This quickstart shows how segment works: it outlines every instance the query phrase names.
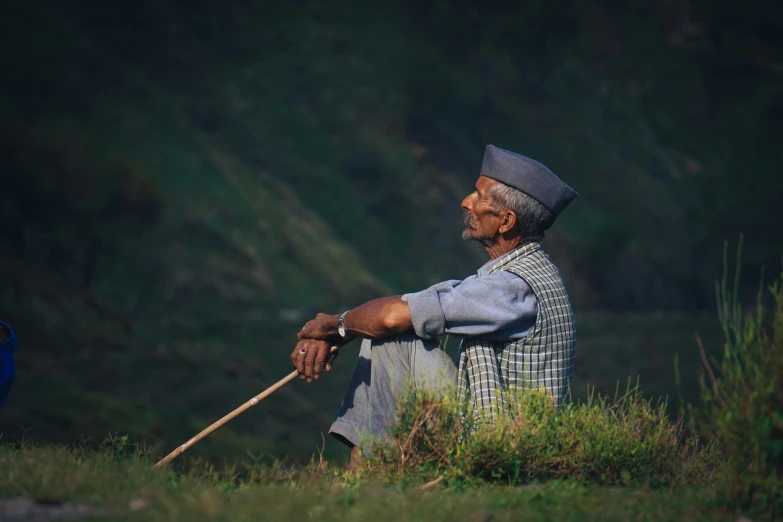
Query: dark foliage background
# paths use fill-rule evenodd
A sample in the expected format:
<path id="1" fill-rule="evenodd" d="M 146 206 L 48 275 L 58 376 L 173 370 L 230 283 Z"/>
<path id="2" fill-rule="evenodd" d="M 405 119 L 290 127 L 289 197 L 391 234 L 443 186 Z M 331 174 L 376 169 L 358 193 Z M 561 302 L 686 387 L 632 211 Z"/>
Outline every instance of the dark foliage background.
<path id="1" fill-rule="evenodd" d="M 674 394 L 672 358 L 679 351 L 687 397 L 698 359 L 691 332 L 700 331 L 708 347 L 720 348 L 714 302 L 724 240 L 745 235 L 743 296 L 754 296 L 762 266 L 777 274 L 783 252 L 780 130 L 783 123 L 783 7 L 777 2 L 580 1 L 484 2 L 165 2 L 141 0 L 132 4 L 37 0 L 3 7 L 0 22 L 2 77 L 0 84 L 0 267 L 0 316 L 20 330 L 20 379 L 0 417 L 0 431 L 12 436 L 23 423 L 30 437 L 70 440 L 118 431 L 162 445 L 174 445 L 285 374 L 294 331 L 315 311 L 336 312 L 375 296 L 417 290 L 440 280 L 467 276 L 485 261 L 483 250 L 460 240 L 459 202 L 471 189 L 487 142 L 542 160 L 581 193 L 547 237 L 546 246 L 560 266 L 579 314 L 580 343 L 575 387 L 614 390 L 616 380 L 642 373 L 642 387 L 651 394 Z M 335 375 L 311 388 L 294 385 L 203 443 L 206 455 L 229 456 L 245 451 L 298 455 L 311 453 L 337 407 L 352 364 L 346 355 Z"/>

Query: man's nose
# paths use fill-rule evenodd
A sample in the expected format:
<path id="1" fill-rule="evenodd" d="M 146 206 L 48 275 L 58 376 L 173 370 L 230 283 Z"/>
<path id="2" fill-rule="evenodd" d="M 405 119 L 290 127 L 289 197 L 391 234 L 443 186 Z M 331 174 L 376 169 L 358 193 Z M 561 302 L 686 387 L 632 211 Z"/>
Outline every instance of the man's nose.
<path id="1" fill-rule="evenodd" d="M 476 193 L 474 192 L 464 198 L 462 202 L 462 208 L 469 211 L 472 209 L 472 205 L 474 197 Z"/>

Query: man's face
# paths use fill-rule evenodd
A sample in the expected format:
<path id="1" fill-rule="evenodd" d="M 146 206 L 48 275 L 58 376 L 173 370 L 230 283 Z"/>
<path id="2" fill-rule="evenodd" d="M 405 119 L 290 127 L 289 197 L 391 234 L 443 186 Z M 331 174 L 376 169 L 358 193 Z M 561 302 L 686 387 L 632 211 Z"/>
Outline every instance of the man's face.
<path id="1" fill-rule="evenodd" d="M 484 176 L 480 176 L 475 185 L 475 191 L 469 195 L 462 201 L 464 229 L 461 237 L 465 240 L 475 239 L 485 245 L 495 241 L 498 236 L 501 223 L 500 213 L 494 207 L 494 203 L 489 193 L 492 186 L 499 182 Z"/>

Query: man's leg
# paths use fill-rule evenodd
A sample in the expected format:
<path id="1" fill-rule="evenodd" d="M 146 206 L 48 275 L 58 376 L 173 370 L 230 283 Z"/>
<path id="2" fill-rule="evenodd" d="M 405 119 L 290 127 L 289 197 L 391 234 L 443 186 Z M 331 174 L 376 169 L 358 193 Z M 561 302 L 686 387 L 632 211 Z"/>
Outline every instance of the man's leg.
<path id="1" fill-rule="evenodd" d="M 357 364 L 337 418 L 329 432 L 350 446 L 361 446 L 365 451 L 369 438 L 388 437 L 388 427 L 395 419 L 399 398 L 408 384 L 430 390 L 443 390 L 456 383 L 456 367 L 450 357 L 439 348 L 436 340 L 423 340 L 410 332 L 381 340 L 363 340 Z"/>

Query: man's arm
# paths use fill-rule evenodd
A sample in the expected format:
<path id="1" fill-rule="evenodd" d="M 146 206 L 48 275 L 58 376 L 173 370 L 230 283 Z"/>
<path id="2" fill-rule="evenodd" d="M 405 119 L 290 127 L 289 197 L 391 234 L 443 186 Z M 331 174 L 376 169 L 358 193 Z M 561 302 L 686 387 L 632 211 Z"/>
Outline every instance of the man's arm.
<path id="1" fill-rule="evenodd" d="M 535 323 L 537 312 L 536 297 L 527 283 L 520 277 L 510 272 L 500 271 L 483 277 L 471 276 L 463 280 L 452 280 L 439 283 L 423 291 L 404 295 L 403 299 L 408 303 L 414 331 L 420 338 L 433 339 L 445 334 L 453 335 L 462 339 L 479 339 L 504 342 L 515 341 L 525 337 Z"/>
<path id="2" fill-rule="evenodd" d="M 344 327 L 351 337 L 360 337 L 378 339 L 398 334 L 413 329 L 408 303 L 402 300 L 400 296 L 391 296 L 373 300 L 351 310 L 344 316 Z M 345 341 L 338 333 L 338 322 L 340 315 L 318 314 L 315 319 L 307 323 L 303 329 L 298 335 L 298 339 L 314 339 L 328 341 Z"/>
<path id="3" fill-rule="evenodd" d="M 443 281 L 421 292 L 372 300 L 346 313 L 344 322 L 349 338 L 341 338 L 338 332 L 339 315 L 318 314 L 314 320 L 309 321 L 298 335 L 299 342 L 291 356 L 293 364 L 304 379 L 318 378 L 323 367 L 329 371 L 332 360 L 328 352 L 332 345 L 342 346 L 355 336 L 377 339 L 412 330 L 421 338 L 432 339 L 444 334 L 452 334 L 465 339 L 476 338 L 499 341 L 513 341 L 523 338 L 534 326 L 537 314 L 537 301 L 529 285 L 521 277 L 509 272 L 500 271 L 480 278 L 472 276 L 462 280 Z"/>

